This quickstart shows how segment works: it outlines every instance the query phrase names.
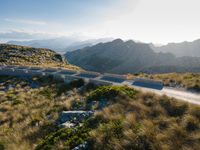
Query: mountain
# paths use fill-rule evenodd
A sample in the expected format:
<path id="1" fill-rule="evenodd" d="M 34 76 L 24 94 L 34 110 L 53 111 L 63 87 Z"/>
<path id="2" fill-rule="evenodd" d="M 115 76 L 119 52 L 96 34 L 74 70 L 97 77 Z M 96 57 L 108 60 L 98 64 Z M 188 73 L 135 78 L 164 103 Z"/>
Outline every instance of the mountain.
<path id="1" fill-rule="evenodd" d="M 62 37 L 58 38 L 50 39 L 38 40 L 22 41 L 8 41 L 7 44 L 11 44 L 25 46 L 29 46 L 37 48 L 44 48 L 53 49 L 57 51 L 58 52 L 62 51 L 64 49 L 73 43 L 77 42 L 79 41 L 74 38 L 68 37 Z"/>
<path id="2" fill-rule="evenodd" d="M 196 57 L 177 57 L 170 53 L 157 53 L 152 50 L 149 44 L 139 43 L 130 40 L 125 42 L 120 39 L 113 40 L 115 41 L 104 43 L 100 43 L 96 45 L 77 50 L 72 52 L 67 52 L 65 55 L 69 62 L 85 69 L 99 72 L 120 73 L 120 74 L 127 73 L 147 72 L 148 73 L 157 73 L 180 72 L 200 72 L 200 58 Z"/>
<path id="3" fill-rule="evenodd" d="M 82 48 L 95 45 L 99 43 L 103 43 L 108 42 L 114 40 L 111 38 L 101 38 L 99 39 L 93 39 L 82 41 L 76 42 L 72 44 L 65 48 L 64 52 L 65 50 L 65 52 L 72 51 L 79 49 L 83 49 Z"/>
<path id="4" fill-rule="evenodd" d="M 75 68 L 79 68 L 69 64 L 65 58 L 63 58 L 63 56 L 53 51 L 53 50 L 41 48 L 36 48 L 24 46 L 20 46 L 7 44 L 0 44 L 0 65 L 16 65 L 31 66 L 35 66 L 54 67 L 58 67 Z"/>
<path id="5" fill-rule="evenodd" d="M 162 46 L 157 46 L 159 47 L 155 46 L 151 45 L 151 46 L 155 51 L 156 52 L 168 52 L 173 54 L 177 56 L 177 57 L 188 56 L 196 57 L 200 57 L 200 39 L 196 40 L 192 42 L 173 43 L 170 43 L 166 45 Z"/>
<path id="6" fill-rule="evenodd" d="M 29 46 L 37 48 L 44 48 L 53 49 L 58 52 L 60 53 L 64 53 L 68 51 L 72 51 L 78 49 L 84 48 L 85 47 L 94 45 L 101 42 L 107 42 L 113 40 L 112 38 L 107 38 L 95 39 L 87 40 L 83 41 L 76 38 L 68 37 L 59 37 L 61 38 L 47 39 L 43 40 L 39 40 L 21 41 L 8 41 L 7 44 L 12 44 L 16 45 Z"/>

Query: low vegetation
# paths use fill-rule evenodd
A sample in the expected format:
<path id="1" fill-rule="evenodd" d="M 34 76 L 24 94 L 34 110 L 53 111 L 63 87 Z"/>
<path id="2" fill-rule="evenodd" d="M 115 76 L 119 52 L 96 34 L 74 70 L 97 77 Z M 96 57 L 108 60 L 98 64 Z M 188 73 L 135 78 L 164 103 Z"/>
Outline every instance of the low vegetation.
<path id="1" fill-rule="evenodd" d="M 130 97 L 134 97 L 134 95 L 138 92 L 133 89 L 126 86 L 103 86 L 96 89 L 97 90 L 92 91 L 88 97 L 88 99 L 89 101 L 94 100 L 109 99 L 115 98 L 117 96 L 121 94 L 121 95 L 125 95 Z"/>
<path id="2" fill-rule="evenodd" d="M 200 119 L 198 115 L 200 111 L 200 107 L 198 107 L 186 104 L 187 103 L 178 102 L 165 96 L 160 97 L 153 94 L 149 94 L 137 93 L 134 98 L 126 97 L 117 97 L 114 104 L 110 105 L 99 112 L 95 116 L 96 120 L 91 123 L 98 124 L 95 129 L 91 130 L 90 134 L 90 138 L 89 142 L 92 149 L 126 149 L 149 150 L 155 150 L 168 149 L 172 150 L 183 149 L 191 149 L 198 150 L 200 146 Z"/>
<path id="3" fill-rule="evenodd" d="M 74 85 L 69 90 L 61 92 L 60 88 L 63 83 L 58 81 L 54 81 L 50 78 L 19 78 L 4 76 L 0 76 L 0 149 L 10 149 L 14 150 L 17 149 L 24 150 L 33 149 L 36 143 L 41 142 L 39 141 L 50 133 L 58 130 L 56 123 L 60 112 L 64 110 L 70 110 L 73 104 L 80 100 L 82 96 L 79 93 L 76 88 L 81 85 L 76 83 L 82 83 L 82 81 L 75 81 L 69 85 Z M 58 95 L 58 90 L 60 92 Z"/>
<path id="4" fill-rule="evenodd" d="M 133 79 L 137 77 L 143 77 L 151 79 L 160 80 L 162 80 L 166 86 L 178 87 L 179 88 L 184 88 L 188 90 L 192 90 L 195 91 L 200 92 L 200 74 L 198 73 L 178 73 L 160 74 L 145 74 L 141 73 L 141 74 L 128 75 L 129 80 L 130 79 Z"/>
<path id="5" fill-rule="evenodd" d="M 62 128 L 57 131 L 50 134 L 43 140 L 39 143 L 35 149 L 36 150 L 42 150 L 59 149 L 72 149 L 77 146 L 83 143 L 84 143 L 84 141 L 88 140 L 89 134 L 89 130 L 90 129 L 85 126 L 81 126 L 83 127 L 67 128 Z M 60 144 L 61 143 L 63 144 Z"/>
<path id="6" fill-rule="evenodd" d="M 85 84 L 81 79 L 67 84 L 57 81 L 56 82 L 50 78 L 19 78 L 0 76 L 0 83 L 0 149 L 14 149 L 26 150 L 30 149 L 43 150 L 56 150 L 71 149 L 85 143 L 85 149 L 115 149 L 120 150 L 125 149 L 148 150 L 167 150 L 188 149 L 198 150 L 200 146 L 200 107 L 192 105 L 164 96 L 158 96 L 151 93 L 142 93 L 126 86 L 96 86 L 89 84 Z M 90 110 L 91 108 L 96 112 L 92 117 L 80 124 L 72 128 L 62 128 L 58 127 L 57 122 L 60 113 L 64 110 Z M 92 107 L 97 103 L 101 103 L 101 107 Z"/>
<path id="7" fill-rule="evenodd" d="M 20 46 L 7 44 L 0 44 L 0 65 L 14 65 L 31 66 L 50 67 L 60 67 L 77 70 L 81 68 L 79 68 L 77 67 L 69 64 L 61 55 L 49 49 L 40 48 L 36 48 L 24 46 Z"/>

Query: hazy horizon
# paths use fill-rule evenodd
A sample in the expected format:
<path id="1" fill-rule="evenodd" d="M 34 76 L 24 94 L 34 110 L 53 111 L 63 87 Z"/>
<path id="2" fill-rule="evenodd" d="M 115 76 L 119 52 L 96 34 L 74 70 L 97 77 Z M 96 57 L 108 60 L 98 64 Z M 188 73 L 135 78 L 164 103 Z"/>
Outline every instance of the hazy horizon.
<path id="1" fill-rule="evenodd" d="M 11 40 L 15 40 L 19 41 L 24 40 L 32 40 L 53 38 L 60 37 L 70 37 L 82 40 L 102 38 L 120 38 L 124 40 L 130 39 L 147 43 L 163 44 L 187 41 L 193 41 L 200 38 L 200 22 L 199 18 L 200 10 L 198 7 L 200 5 L 200 1 L 196 0 L 185 1 L 181 0 L 153 0 L 149 1 L 141 0 L 100 0 L 102 1 L 94 0 L 93 1 L 87 0 L 83 1 L 79 0 L 74 1 L 70 0 L 68 1 L 62 0 L 58 1 L 54 0 L 45 0 L 41 1 L 37 0 L 32 1 L 30 0 L 18 0 L 14 1 L 8 0 L 1 0 L 0 5 L 0 41 L 5 42 Z"/>

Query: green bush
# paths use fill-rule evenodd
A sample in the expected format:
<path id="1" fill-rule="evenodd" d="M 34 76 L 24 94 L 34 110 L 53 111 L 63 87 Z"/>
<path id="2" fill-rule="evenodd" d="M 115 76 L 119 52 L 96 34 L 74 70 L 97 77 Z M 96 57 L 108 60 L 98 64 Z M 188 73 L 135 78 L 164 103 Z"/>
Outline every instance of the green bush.
<path id="1" fill-rule="evenodd" d="M 108 140 L 112 137 L 121 138 L 123 135 L 122 121 L 118 120 L 116 121 L 112 121 L 108 123 L 102 125 L 102 130 L 105 134 L 105 139 Z"/>
<path id="2" fill-rule="evenodd" d="M 110 146 L 110 140 L 114 138 L 119 139 L 123 138 L 123 125 L 121 120 L 118 120 L 114 121 L 110 121 L 106 123 L 101 123 L 98 128 L 97 128 L 95 132 L 101 137 L 101 139 L 102 145 L 99 146 L 103 149 L 108 149 L 114 146 Z M 88 142 L 91 149 L 95 149 L 94 144 L 96 142 L 95 139 L 91 138 L 90 138 Z"/>
<path id="3" fill-rule="evenodd" d="M 17 105 L 22 103 L 22 101 L 17 99 L 15 99 L 14 101 L 13 99 L 12 105 Z"/>
<path id="4" fill-rule="evenodd" d="M 53 99 L 53 90 L 50 88 L 45 88 L 45 89 L 39 92 L 39 94 L 40 94 L 47 98 L 47 99 L 51 99 L 49 100 Z"/>
<path id="5" fill-rule="evenodd" d="M 90 130 L 88 127 L 83 125 L 83 126 L 80 127 L 80 126 L 73 128 L 64 128 L 57 130 L 57 131 L 50 134 L 43 140 L 37 145 L 35 149 L 38 150 L 49 150 L 54 148 L 59 141 L 63 141 L 65 149 L 71 149 L 81 144 L 85 141 L 86 141 L 89 135 L 88 134 Z"/>
<path id="6" fill-rule="evenodd" d="M 5 146 L 4 145 L 1 141 L 0 143 L 0 150 L 5 150 Z"/>
<path id="7" fill-rule="evenodd" d="M 130 88 L 126 86 L 102 86 L 96 89 L 97 90 L 92 91 L 88 97 L 89 102 L 91 100 L 100 100 L 105 98 L 110 99 L 108 98 L 113 98 L 119 95 L 120 94 L 126 95 L 130 97 L 134 97 L 137 92 L 132 88 Z"/>
<path id="8" fill-rule="evenodd" d="M 53 60 L 60 62 L 64 61 L 63 60 L 62 56 L 59 54 L 55 54 L 53 58 Z"/>

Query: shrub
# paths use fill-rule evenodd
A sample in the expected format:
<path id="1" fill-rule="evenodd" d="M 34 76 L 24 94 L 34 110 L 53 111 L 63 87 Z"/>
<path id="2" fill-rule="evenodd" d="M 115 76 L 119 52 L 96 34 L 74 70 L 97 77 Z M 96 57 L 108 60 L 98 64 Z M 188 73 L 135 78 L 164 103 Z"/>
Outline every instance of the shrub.
<path id="1" fill-rule="evenodd" d="M 4 145 L 1 141 L 0 143 L 0 150 L 5 150 L 5 146 Z"/>
<path id="2" fill-rule="evenodd" d="M 185 119 L 184 124 L 185 127 L 187 131 L 191 132 L 192 131 L 199 129 L 199 122 L 196 117 L 191 116 L 187 116 L 183 119 Z"/>
<path id="3" fill-rule="evenodd" d="M 167 99 L 163 100 L 162 99 L 160 103 L 163 108 L 167 111 L 168 115 L 175 117 L 182 116 L 183 116 L 183 114 L 187 111 L 188 107 L 188 105 L 184 104 L 179 104 L 175 102 L 173 102 Z"/>
<path id="4" fill-rule="evenodd" d="M 53 60 L 60 62 L 64 61 L 63 60 L 62 56 L 59 54 L 55 54 L 53 58 Z"/>
<path id="5" fill-rule="evenodd" d="M 83 79 L 80 79 L 72 81 L 71 82 L 67 84 L 65 83 L 59 84 L 57 87 L 57 94 L 59 97 L 62 93 L 66 93 L 65 92 L 74 88 L 78 88 L 83 86 L 84 84 L 84 80 Z"/>
<path id="6" fill-rule="evenodd" d="M 80 126 L 73 128 L 64 128 L 57 130 L 57 131 L 50 134 L 43 140 L 37 145 L 35 149 L 38 150 L 42 150 L 47 149 L 49 150 L 54 148 L 58 142 L 63 141 L 65 149 L 72 149 L 77 146 L 83 143 L 88 137 L 88 133 L 90 129 L 86 126 L 83 125 L 81 128 Z"/>
<path id="7" fill-rule="evenodd" d="M 14 101 L 13 99 L 12 105 L 17 105 L 22 103 L 22 101 L 17 99 L 15 99 Z"/>
<path id="8" fill-rule="evenodd" d="M 51 88 L 45 88 L 45 89 L 39 92 L 39 94 L 43 95 L 45 98 L 46 96 L 46 98 L 51 100 L 53 97 L 53 92 Z"/>
<path id="9" fill-rule="evenodd" d="M 195 105 L 191 111 L 191 114 L 200 120 L 200 107 L 196 106 Z"/>
<path id="10" fill-rule="evenodd" d="M 84 85 L 84 80 L 82 79 L 77 79 L 79 80 L 75 80 L 69 83 L 69 85 L 73 88 L 78 88 Z"/>
<path id="11" fill-rule="evenodd" d="M 94 90 L 94 89 L 98 88 L 98 86 L 92 83 L 88 83 L 85 87 L 85 90 L 88 91 Z"/>
<path id="12" fill-rule="evenodd" d="M 163 130 L 167 128 L 169 125 L 167 121 L 161 120 L 159 123 L 158 128 L 159 126 L 159 129 Z"/>
<path id="13" fill-rule="evenodd" d="M 199 84 L 195 84 L 193 88 L 195 90 L 199 91 L 200 89 L 200 85 Z"/>
<path id="14" fill-rule="evenodd" d="M 188 133 L 184 129 L 183 127 L 176 124 L 173 124 L 168 130 L 168 132 L 166 133 L 171 142 L 173 142 L 173 148 L 176 149 L 183 149 L 184 144 L 187 144 L 188 140 Z"/>
<path id="15" fill-rule="evenodd" d="M 120 139 L 123 137 L 123 128 L 122 121 L 120 120 L 116 120 L 118 121 L 110 121 L 107 123 L 103 123 L 95 130 L 90 133 L 91 137 L 89 141 L 89 142 L 92 148 L 94 146 L 93 143 L 98 142 L 100 142 L 101 143 L 99 148 L 97 149 L 101 148 L 99 149 L 103 148 L 106 149 L 111 146 L 109 145 L 111 140 L 111 139 L 115 138 Z M 98 141 L 93 141 L 96 140 L 95 136 L 99 136 L 101 139 Z M 94 135 L 94 139 L 93 137 Z"/>
<path id="16" fill-rule="evenodd" d="M 147 137 L 148 136 L 144 135 L 140 134 L 142 135 L 138 135 L 133 142 L 132 147 L 131 145 L 131 149 L 140 150 L 153 150 L 154 149 L 153 145 Z"/>
<path id="17" fill-rule="evenodd" d="M 70 89 L 70 88 L 69 84 L 61 83 L 63 84 L 58 85 L 57 88 L 57 96 L 59 96 L 63 93 L 64 93 Z"/>
<path id="18" fill-rule="evenodd" d="M 120 94 L 126 95 L 130 97 L 134 97 L 137 92 L 132 88 L 126 87 L 128 86 L 102 86 L 98 88 L 92 92 L 90 94 L 88 97 L 89 102 L 91 100 L 97 100 L 113 98 L 119 95 Z"/>

